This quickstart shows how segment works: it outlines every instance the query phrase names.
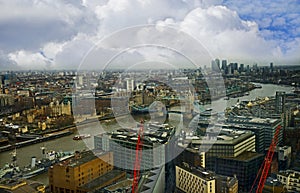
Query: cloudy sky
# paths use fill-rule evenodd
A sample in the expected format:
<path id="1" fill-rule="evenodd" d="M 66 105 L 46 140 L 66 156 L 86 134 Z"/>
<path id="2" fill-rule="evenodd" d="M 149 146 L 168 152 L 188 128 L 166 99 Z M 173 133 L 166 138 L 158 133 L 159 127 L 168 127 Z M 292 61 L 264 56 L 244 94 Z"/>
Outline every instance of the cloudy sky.
<path id="1" fill-rule="evenodd" d="M 223 0 L 98 0 L 63 0 L 59 1 L 47 0 L 0 0 L 0 70 L 9 69 L 76 69 L 91 48 L 104 38 L 117 31 L 134 26 L 150 24 L 159 25 L 169 25 L 191 36 L 201 43 L 212 57 L 250 64 L 256 63 L 263 65 L 273 62 L 277 64 L 300 64 L 300 0 L 294 0 Z M 101 54 L 111 56 L 111 47 L 104 49 Z"/>

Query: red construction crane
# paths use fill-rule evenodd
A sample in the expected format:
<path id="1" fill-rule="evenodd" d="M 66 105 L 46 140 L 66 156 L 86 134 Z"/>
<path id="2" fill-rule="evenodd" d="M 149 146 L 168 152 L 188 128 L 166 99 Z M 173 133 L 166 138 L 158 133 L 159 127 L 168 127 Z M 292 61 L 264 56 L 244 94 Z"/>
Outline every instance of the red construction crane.
<path id="1" fill-rule="evenodd" d="M 252 193 L 253 190 L 257 180 L 259 177 L 260 175 L 260 178 L 256 189 L 256 193 L 262 193 L 263 188 L 267 178 L 272 161 L 274 153 L 275 150 L 278 142 L 278 138 L 281 128 L 280 124 L 276 129 L 275 133 L 269 148 L 266 156 L 262 165 L 261 166 L 259 171 L 253 184 L 251 188 L 250 193 Z"/>
<path id="2" fill-rule="evenodd" d="M 141 140 L 143 136 L 144 125 L 144 121 L 142 119 L 141 122 L 138 134 L 138 138 L 136 146 L 136 153 L 134 169 L 134 176 L 132 186 L 132 193 L 136 193 L 138 188 L 138 183 L 140 176 L 140 166 L 142 159 L 142 140 Z"/>

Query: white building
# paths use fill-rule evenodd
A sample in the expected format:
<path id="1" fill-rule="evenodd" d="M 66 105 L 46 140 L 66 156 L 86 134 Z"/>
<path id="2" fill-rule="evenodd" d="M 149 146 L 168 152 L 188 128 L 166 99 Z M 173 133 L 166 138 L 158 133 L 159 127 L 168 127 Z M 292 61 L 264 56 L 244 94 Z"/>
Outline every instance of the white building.
<path id="1" fill-rule="evenodd" d="M 289 192 L 300 192 L 300 173 L 299 171 L 291 170 L 287 170 L 285 171 L 281 171 L 277 174 L 277 178 L 284 186 L 288 191 Z"/>
<path id="2" fill-rule="evenodd" d="M 142 171 L 146 170 L 150 170 L 154 168 L 158 167 L 166 163 L 171 150 L 173 149 L 172 143 L 170 141 L 174 135 L 175 131 L 175 128 L 168 125 L 148 124 L 144 126 L 143 132 L 141 158 L 140 168 Z M 95 148 L 99 148 L 106 151 L 110 151 L 114 152 L 114 166 L 128 170 L 134 170 L 136 159 L 136 146 L 138 138 L 137 134 L 139 129 L 140 128 L 132 128 L 130 129 L 121 129 L 105 134 L 101 134 L 94 137 L 94 142 Z"/>
<path id="3" fill-rule="evenodd" d="M 127 92 L 130 92 L 134 90 L 135 85 L 135 81 L 132 79 L 127 79 L 126 82 L 126 86 Z"/>
<path id="4" fill-rule="evenodd" d="M 78 85 L 81 86 L 83 85 L 83 76 L 78 76 Z"/>
<path id="5" fill-rule="evenodd" d="M 183 166 L 176 166 L 176 188 L 183 192 L 192 193 L 198 192 L 205 193 L 215 193 L 216 191 L 216 180 L 214 174 L 208 172 L 203 169 L 190 167 L 189 165 L 184 163 Z"/>
<path id="6" fill-rule="evenodd" d="M 230 129 L 228 128 L 222 128 L 219 133 L 211 132 L 206 130 L 206 136 L 199 139 L 193 139 L 191 144 L 195 147 L 198 147 L 200 152 L 205 152 L 205 158 L 206 168 L 213 170 L 215 166 L 215 157 L 236 157 L 245 152 L 250 151 L 255 152 L 255 137 L 254 133 L 250 131 Z"/>
<path id="7" fill-rule="evenodd" d="M 285 146 L 283 147 L 279 147 L 278 155 L 278 159 L 281 161 L 283 161 L 291 157 L 291 152 L 292 154 L 291 147 L 289 146 Z"/>

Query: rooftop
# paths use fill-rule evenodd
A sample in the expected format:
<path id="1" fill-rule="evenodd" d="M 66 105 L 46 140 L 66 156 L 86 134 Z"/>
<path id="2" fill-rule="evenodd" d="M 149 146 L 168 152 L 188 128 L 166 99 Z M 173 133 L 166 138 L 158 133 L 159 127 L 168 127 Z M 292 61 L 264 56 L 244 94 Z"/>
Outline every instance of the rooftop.
<path id="1" fill-rule="evenodd" d="M 89 151 L 74 153 L 76 154 L 72 157 L 63 161 L 57 164 L 63 166 L 75 167 L 83 164 L 95 159 L 101 159 L 101 156 L 109 153 L 111 152 L 107 152 L 100 150 L 92 150 L 94 151 Z"/>
<path id="2" fill-rule="evenodd" d="M 229 119 L 228 117 L 227 122 L 231 123 L 240 123 L 244 124 L 261 125 L 272 125 L 280 122 L 280 119 L 268 118 L 249 117 L 241 116 L 229 116 Z"/>
<path id="3" fill-rule="evenodd" d="M 143 145 L 147 145 L 164 144 L 168 142 L 175 132 L 175 128 L 167 124 L 162 124 L 148 123 L 150 124 L 145 124 L 143 130 L 143 135 L 142 139 Z M 131 142 L 135 144 L 138 139 L 138 134 L 140 127 L 135 127 L 137 128 L 121 129 L 108 133 L 108 135 L 111 139 L 118 140 L 126 141 Z"/>
<path id="4" fill-rule="evenodd" d="M 214 173 L 209 171 L 204 168 L 200 167 L 197 167 L 189 166 L 189 164 L 183 162 L 182 164 L 177 165 L 177 167 L 181 168 L 201 178 L 207 180 L 205 181 L 214 180 L 216 176 L 216 174 Z"/>
<path id="5" fill-rule="evenodd" d="M 142 193 L 151 193 L 153 192 L 156 185 L 156 183 L 160 183 L 157 181 L 159 181 L 161 177 L 161 173 L 165 172 L 164 171 L 164 167 L 159 167 L 161 168 L 154 168 L 150 171 L 149 171 L 142 176 L 140 182 L 140 189 L 138 191 Z"/>
<path id="6" fill-rule="evenodd" d="M 115 178 L 119 178 L 120 176 L 124 176 L 125 179 L 126 174 L 125 172 L 120 170 L 115 169 L 103 175 L 80 187 L 80 188 L 91 191 L 92 190 L 94 190 L 98 188 L 102 188 L 104 184 L 105 184 L 110 181 L 114 180 Z"/>
<path id="7" fill-rule="evenodd" d="M 0 192 L 3 193 L 28 193 L 37 192 L 37 190 L 40 190 L 45 189 L 45 185 L 39 182 L 27 180 L 21 179 L 1 179 L 0 182 Z"/>
<path id="8" fill-rule="evenodd" d="M 281 171 L 277 174 L 280 175 L 287 177 L 293 178 L 300 179 L 300 172 L 299 171 L 291 170 L 283 170 L 285 171 Z"/>
<path id="9" fill-rule="evenodd" d="M 206 136 L 202 137 L 202 139 L 198 139 L 192 140 L 192 143 L 195 144 L 215 144 L 217 145 L 226 144 L 230 145 L 231 144 L 233 145 L 241 142 L 242 141 L 251 137 L 254 136 L 254 133 L 250 131 L 241 130 L 226 128 L 221 128 L 222 127 L 219 128 L 213 132 L 210 133 L 209 131 L 206 132 Z M 219 134 L 218 131 L 219 130 Z"/>
<path id="10" fill-rule="evenodd" d="M 220 175 L 216 175 L 216 178 L 219 183 L 225 184 L 228 186 L 226 187 L 231 187 L 235 185 L 238 181 L 239 180 L 235 177 L 224 176 Z"/>
<path id="11" fill-rule="evenodd" d="M 273 177 L 268 177 L 266 181 L 265 185 L 270 186 L 279 186 L 279 187 L 283 186 L 281 182 L 276 179 L 272 178 Z"/>
<path id="12" fill-rule="evenodd" d="M 121 181 L 115 184 L 109 186 L 104 189 L 111 192 L 112 192 L 120 190 L 129 189 L 132 187 L 132 181 L 134 180 L 130 179 L 126 179 L 126 180 Z"/>
<path id="13" fill-rule="evenodd" d="M 250 161 L 257 158 L 262 157 L 265 155 L 254 152 L 246 151 L 244 152 L 238 156 L 236 157 L 222 157 L 222 159 L 227 159 L 239 161 Z"/>

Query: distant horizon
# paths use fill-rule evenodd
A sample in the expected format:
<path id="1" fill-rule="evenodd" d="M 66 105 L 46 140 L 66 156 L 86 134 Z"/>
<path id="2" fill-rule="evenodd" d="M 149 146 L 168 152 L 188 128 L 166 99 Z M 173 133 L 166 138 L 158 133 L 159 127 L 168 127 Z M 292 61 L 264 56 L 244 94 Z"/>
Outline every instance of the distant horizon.
<path id="1" fill-rule="evenodd" d="M 75 72 L 92 72 L 119 71 L 123 71 L 128 69 L 126 68 L 115 68 L 113 69 L 79 69 L 81 70 L 75 69 L 51 69 L 47 70 L 43 69 L 12 69 L 4 70 L 0 69 L 0 71 L 1 73 L 6 72 L 66 72 L 70 71 Z M 197 68 L 182 67 L 177 69 L 165 68 L 145 69 L 142 68 L 138 69 L 134 69 L 127 71 L 130 72 L 150 70 L 158 71 L 163 70 L 172 71 L 176 70 L 193 69 L 199 69 Z M 277 65 L 273 63 L 273 67 L 287 68 L 300 67 L 300 64 L 277 64 Z M 250 66 L 250 68 L 253 68 L 255 64 L 249 65 L 251 64 L 239 63 L 237 65 L 244 64 L 244 67 Z M 265 67 L 270 67 L 270 63 L 267 65 L 256 65 L 260 68 Z M 206 65 L 207 69 L 211 69 L 211 65 Z M 235 62 L 231 62 L 227 64 L 233 63 L 237 63 Z"/>

